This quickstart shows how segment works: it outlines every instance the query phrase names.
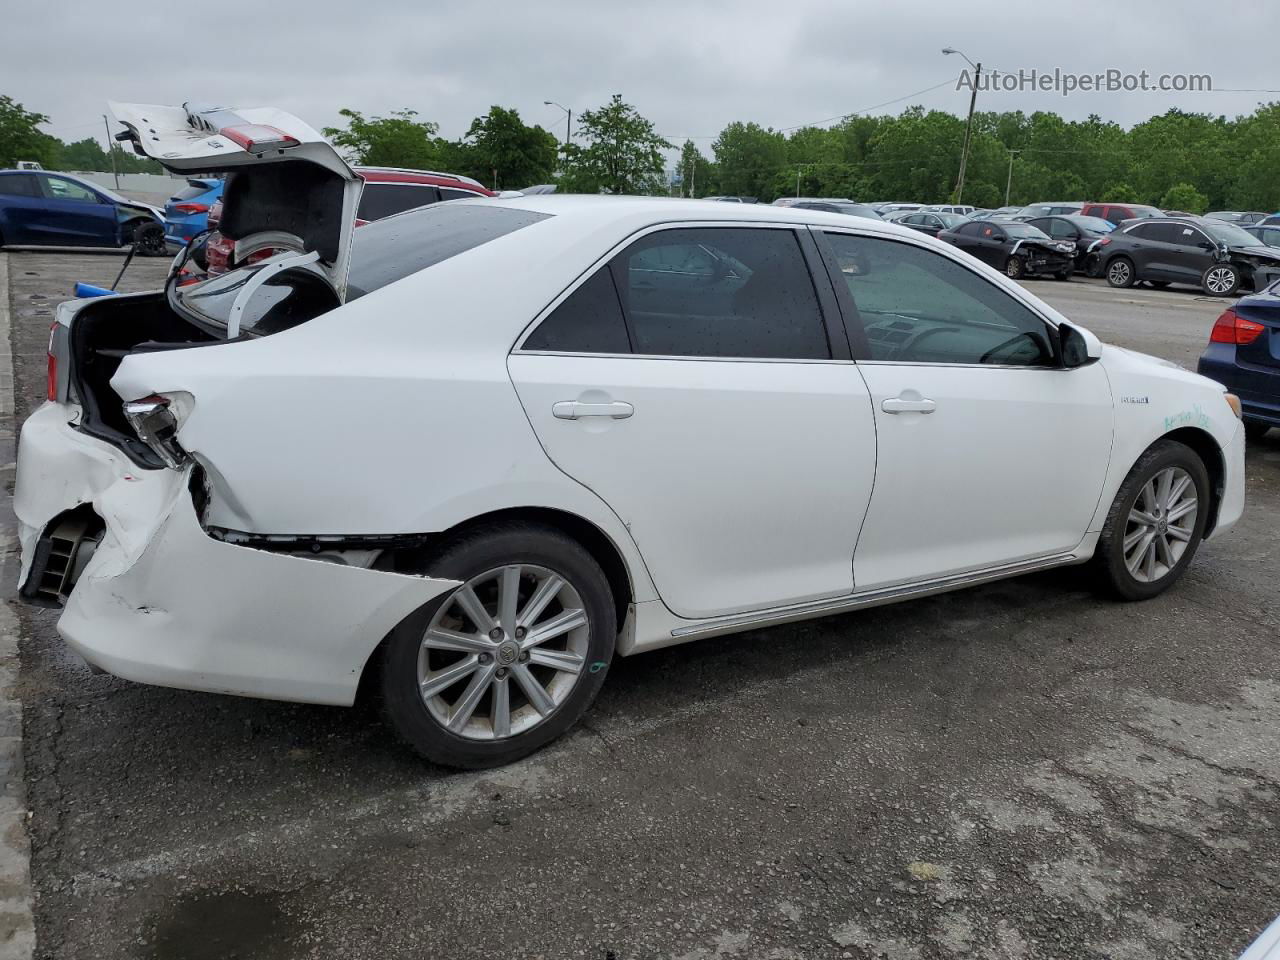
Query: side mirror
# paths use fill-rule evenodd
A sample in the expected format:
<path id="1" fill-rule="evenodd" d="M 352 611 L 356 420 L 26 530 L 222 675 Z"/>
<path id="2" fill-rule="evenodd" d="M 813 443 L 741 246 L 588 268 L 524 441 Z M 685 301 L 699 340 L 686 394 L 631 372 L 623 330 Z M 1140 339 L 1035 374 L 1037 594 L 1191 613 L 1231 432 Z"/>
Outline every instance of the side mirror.
<path id="1" fill-rule="evenodd" d="M 1058 326 L 1063 367 L 1069 369 L 1084 366 L 1094 362 L 1100 358 L 1102 350 L 1102 344 L 1090 331 L 1065 323 Z"/>

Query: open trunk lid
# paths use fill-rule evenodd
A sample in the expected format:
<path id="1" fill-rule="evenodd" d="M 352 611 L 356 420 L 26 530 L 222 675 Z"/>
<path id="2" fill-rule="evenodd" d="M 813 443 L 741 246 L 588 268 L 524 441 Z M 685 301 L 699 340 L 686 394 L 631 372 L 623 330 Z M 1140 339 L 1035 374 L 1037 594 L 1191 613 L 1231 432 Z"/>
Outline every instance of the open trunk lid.
<path id="1" fill-rule="evenodd" d="M 282 248 L 317 254 L 319 266 L 341 301 L 345 301 L 352 233 L 363 181 L 318 131 L 289 113 L 271 107 L 223 108 L 188 102 L 181 107 L 110 102 L 110 109 L 127 131 L 119 136 L 130 141 L 138 154 L 155 159 L 168 170 L 183 176 L 199 173 L 229 173 L 222 200 L 221 233 L 235 241 L 237 262 L 257 249 Z"/>

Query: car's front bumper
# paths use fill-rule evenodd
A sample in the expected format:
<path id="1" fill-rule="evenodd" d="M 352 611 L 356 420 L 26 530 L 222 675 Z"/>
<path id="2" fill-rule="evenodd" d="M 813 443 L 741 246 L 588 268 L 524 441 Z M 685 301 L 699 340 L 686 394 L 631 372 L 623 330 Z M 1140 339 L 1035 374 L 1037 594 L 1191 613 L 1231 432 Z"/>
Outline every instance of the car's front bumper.
<path id="1" fill-rule="evenodd" d="M 91 664 L 129 680 L 189 689 L 319 703 L 350 704 L 368 658 L 382 638 L 411 611 L 458 585 L 453 581 L 415 577 L 234 545 L 211 538 L 200 525 L 189 489 L 190 470 L 140 470 L 115 447 L 80 433 L 67 423 L 78 412 L 73 406 L 45 403 L 24 424 L 19 447 L 15 500 L 23 551 L 20 584 L 30 575 L 36 543 L 52 519 L 80 504 L 89 503 L 106 524 L 103 539 L 76 582 L 57 627 L 64 639 Z"/>

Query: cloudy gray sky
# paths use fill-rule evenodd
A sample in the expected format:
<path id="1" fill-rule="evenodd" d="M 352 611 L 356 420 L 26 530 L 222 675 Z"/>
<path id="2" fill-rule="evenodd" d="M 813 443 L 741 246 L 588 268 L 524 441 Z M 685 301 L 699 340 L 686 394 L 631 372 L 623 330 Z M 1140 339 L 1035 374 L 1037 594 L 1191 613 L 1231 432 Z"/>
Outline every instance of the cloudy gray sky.
<path id="1" fill-rule="evenodd" d="M 1211 74 L 1214 93 L 1077 93 L 1069 97 L 1034 91 L 980 93 L 978 109 L 1051 109 L 1073 119 L 1095 113 L 1127 125 L 1172 107 L 1233 116 L 1280 96 L 1280 77 L 1266 48 L 1280 27 L 1280 5 L 1269 0 L 1201 2 L 1093 0 L 1030 4 L 944 0 L 739 0 L 734 2 L 545 0 L 537 3 L 298 0 L 221 0 L 217 3 L 43 1 L 11 8 L 0 36 L 0 91 L 52 118 L 46 130 L 68 141 L 101 134 L 106 99 L 170 103 L 193 99 L 228 105 L 277 105 L 320 127 L 334 123 L 345 105 L 372 115 L 410 106 L 454 138 L 493 103 L 517 108 L 524 119 L 563 135 L 563 113 L 542 103 L 549 98 L 580 112 L 619 92 L 673 141 L 693 136 L 707 153 L 716 132 L 733 119 L 787 128 L 903 99 L 872 111 L 895 113 L 912 104 L 964 113 L 969 93 L 954 88 L 963 60 L 940 54 L 942 46 L 955 46 L 986 67 L 1091 73 L 1106 70 Z M 1259 38 L 1259 56 L 1248 55 L 1252 37 Z M 1206 31 L 1206 19 L 1231 29 Z"/>

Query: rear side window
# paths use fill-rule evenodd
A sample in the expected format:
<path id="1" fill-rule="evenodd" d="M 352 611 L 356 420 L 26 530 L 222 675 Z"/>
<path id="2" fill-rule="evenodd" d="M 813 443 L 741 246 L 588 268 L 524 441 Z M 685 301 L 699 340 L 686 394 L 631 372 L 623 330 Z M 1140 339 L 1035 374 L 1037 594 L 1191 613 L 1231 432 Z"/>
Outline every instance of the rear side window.
<path id="1" fill-rule="evenodd" d="M 630 345 L 620 303 L 610 269 L 607 265 L 601 268 L 567 298 L 536 328 L 523 345 L 524 350 L 578 353 L 630 353 Z"/>
<path id="2" fill-rule="evenodd" d="M 353 239 L 352 262 L 348 280 L 348 301 L 428 267 L 548 218 L 549 214 L 489 204 L 437 204 L 369 224 L 357 230 Z"/>
<path id="3" fill-rule="evenodd" d="M 11 174 L 7 175 L 0 175 L 0 196 L 36 197 L 38 193 L 34 182 L 35 178 L 27 174 Z"/>
<path id="4" fill-rule="evenodd" d="M 465 190 L 444 187 L 440 187 L 439 192 L 442 200 L 466 199 L 484 195 Z"/>
<path id="5" fill-rule="evenodd" d="M 428 185 L 393 183 L 366 183 L 362 191 L 357 213 L 358 220 L 376 221 L 405 211 L 437 202 L 440 198 L 436 187 Z"/>
<path id="6" fill-rule="evenodd" d="M 665 230 L 642 238 L 617 256 L 613 266 L 636 354 L 699 357 L 802 359 L 828 359 L 831 355 L 823 320 L 813 283 L 796 236 L 791 230 L 764 228 L 694 228 Z"/>

